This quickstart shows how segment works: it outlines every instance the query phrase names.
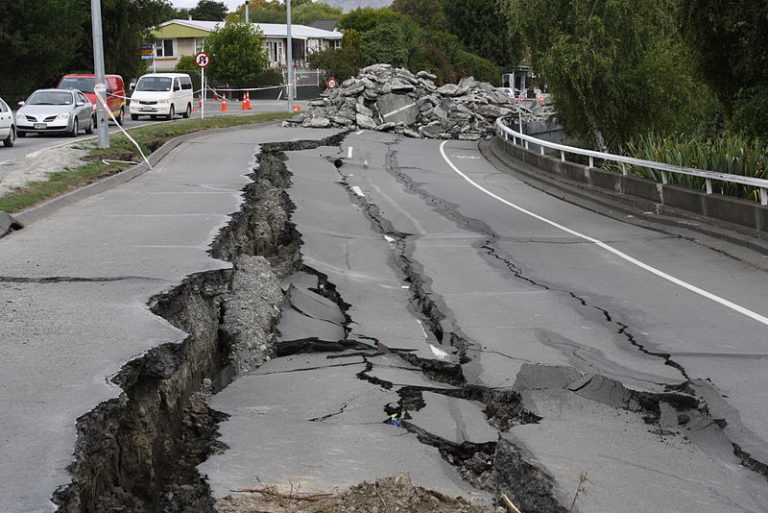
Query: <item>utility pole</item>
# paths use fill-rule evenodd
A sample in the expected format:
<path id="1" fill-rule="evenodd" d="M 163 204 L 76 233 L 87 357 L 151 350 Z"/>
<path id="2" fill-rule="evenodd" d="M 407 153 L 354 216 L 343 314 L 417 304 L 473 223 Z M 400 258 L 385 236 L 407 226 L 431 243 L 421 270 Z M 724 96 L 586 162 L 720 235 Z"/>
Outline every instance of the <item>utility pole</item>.
<path id="1" fill-rule="evenodd" d="M 98 148 L 110 148 L 106 113 L 106 109 L 103 107 L 102 102 L 106 103 L 106 87 L 103 45 L 102 20 L 101 11 L 101 0 L 91 0 L 92 27 L 93 37 L 94 69 L 96 77 L 96 83 L 104 86 L 95 89 L 95 92 L 102 101 L 97 101 L 97 113 L 98 125 L 97 129 L 98 137 Z"/>
<path id="2" fill-rule="evenodd" d="M 248 23 L 250 22 L 249 17 L 249 0 L 245 0 L 245 22 Z"/>
<path id="3" fill-rule="evenodd" d="M 291 0 L 286 0 L 287 16 L 287 61 L 288 71 L 287 75 L 288 77 L 288 111 L 292 112 L 293 108 L 294 92 L 294 85 L 293 58 L 292 45 L 291 22 Z"/>

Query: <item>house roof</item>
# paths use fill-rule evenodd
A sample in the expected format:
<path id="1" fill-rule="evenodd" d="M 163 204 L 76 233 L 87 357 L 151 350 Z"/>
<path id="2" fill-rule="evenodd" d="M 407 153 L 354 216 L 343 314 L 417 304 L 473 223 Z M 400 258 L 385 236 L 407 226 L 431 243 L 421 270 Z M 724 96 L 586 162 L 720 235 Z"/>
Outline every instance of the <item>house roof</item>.
<path id="1" fill-rule="evenodd" d="M 302 25 L 292 25 L 292 38 L 299 39 L 314 39 L 341 40 L 343 36 L 340 32 L 320 29 Z M 209 33 L 214 31 L 216 27 L 225 23 L 218 21 L 207 21 L 176 19 L 172 19 L 154 27 L 153 31 L 157 31 L 171 25 L 177 25 L 191 29 L 195 31 L 201 31 Z M 253 23 L 251 24 L 258 27 L 266 38 L 287 38 L 287 25 L 283 24 Z M 194 33 L 189 36 L 194 38 Z"/>
<path id="2" fill-rule="evenodd" d="M 338 23 L 340 19 L 331 19 L 329 20 L 318 20 L 311 23 L 306 26 L 313 28 L 329 31 L 335 31 Z"/>

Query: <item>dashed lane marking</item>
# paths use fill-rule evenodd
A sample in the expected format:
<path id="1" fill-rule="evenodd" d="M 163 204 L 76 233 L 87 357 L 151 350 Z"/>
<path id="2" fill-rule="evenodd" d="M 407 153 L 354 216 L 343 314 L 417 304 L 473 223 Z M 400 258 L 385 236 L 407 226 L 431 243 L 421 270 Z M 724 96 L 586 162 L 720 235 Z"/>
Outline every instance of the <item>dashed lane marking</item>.
<path id="1" fill-rule="evenodd" d="M 439 147 L 441 155 L 445 161 L 457 174 L 474 187 L 502 203 L 524 214 L 541 221 L 569 234 L 590 242 L 624 260 L 661 278 L 750 318 L 768 327 L 768 318 L 748 309 L 673 276 L 651 266 L 599 240 L 569 228 L 526 209 L 499 196 L 475 182 L 453 164 L 445 152 L 446 140 Z"/>
<path id="2" fill-rule="evenodd" d="M 347 156 L 348 159 L 351 159 L 353 155 L 353 148 L 351 145 L 348 149 Z"/>
<path id="3" fill-rule="evenodd" d="M 359 186 L 352 186 L 351 188 L 354 193 L 358 196 L 361 197 L 365 197 L 365 195 L 362 191 Z"/>

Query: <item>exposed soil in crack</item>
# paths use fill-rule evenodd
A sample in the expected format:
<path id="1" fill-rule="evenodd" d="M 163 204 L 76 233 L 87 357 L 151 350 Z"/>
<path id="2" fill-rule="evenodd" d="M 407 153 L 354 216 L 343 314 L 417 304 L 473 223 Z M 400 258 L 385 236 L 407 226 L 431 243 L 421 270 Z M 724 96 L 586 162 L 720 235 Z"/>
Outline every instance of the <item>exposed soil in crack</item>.
<path id="1" fill-rule="evenodd" d="M 274 356 L 275 327 L 284 298 L 279 278 L 299 268 L 299 236 L 289 219 L 293 206 L 285 192 L 289 178 L 285 170 L 283 150 L 315 148 L 321 145 L 338 144 L 339 138 L 264 146 L 251 184 L 246 187 L 244 205 L 212 244 L 211 256 L 233 263 L 232 269 L 207 272 L 188 277 L 182 284 L 150 301 L 151 310 L 187 334 L 183 341 L 161 345 L 125 365 L 111 381 L 123 389 L 118 398 L 103 403 L 77 420 L 78 436 L 71 470 L 72 483 L 55 491 L 52 498 L 61 513 L 133 512 L 146 513 L 215 512 L 208 485 L 200 476 L 195 467 L 222 446 L 216 440 L 217 425 L 226 416 L 207 407 L 205 398 L 228 384 L 235 375 L 255 367 Z M 70 278 L 37 279 L 42 283 Z M 120 277 L 108 280 L 133 279 Z"/>

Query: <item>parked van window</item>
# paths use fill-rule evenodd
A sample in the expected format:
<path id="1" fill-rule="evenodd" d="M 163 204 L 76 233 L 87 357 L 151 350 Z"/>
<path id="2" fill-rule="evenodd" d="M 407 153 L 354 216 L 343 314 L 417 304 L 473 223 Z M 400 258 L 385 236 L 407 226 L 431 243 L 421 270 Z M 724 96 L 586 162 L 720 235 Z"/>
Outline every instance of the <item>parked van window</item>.
<path id="1" fill-rule="evenodd" d="M 181 77 L 181 80 L 180 78 L 182 89 L 186 90 L 190 90 L 193 88 L 191 80 L 189 77 Z"/>
<path id="2" fill-rule="evenodd" d="M 172 79 L 165 77 L 141 77 L 136 86 L 136 91 L 171 91 Z"/>

